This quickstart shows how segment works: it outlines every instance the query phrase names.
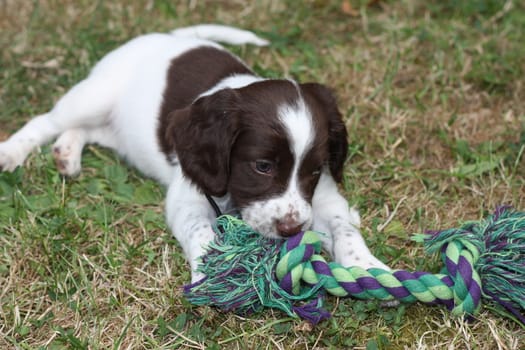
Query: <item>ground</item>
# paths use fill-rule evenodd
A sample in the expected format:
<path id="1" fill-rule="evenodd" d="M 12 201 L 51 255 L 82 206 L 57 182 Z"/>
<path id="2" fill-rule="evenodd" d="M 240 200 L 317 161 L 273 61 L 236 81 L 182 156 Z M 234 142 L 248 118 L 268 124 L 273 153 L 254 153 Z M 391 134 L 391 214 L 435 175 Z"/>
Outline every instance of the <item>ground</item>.
<path id="1" fill-rule="evenodd" d="M 410 237 L 427 229 L 455 227 L 468 220 L 478 220 L 503 203 L 525 211 L 525 60 L 525 5 L 520 1 L 485 0 L 381 1 L 354 0 L 306 1 L 174 1 L 162 0 L 134 1 L 3 0 L 0 4 L 0 140 L 6 138 L 33 115 L 47 111 L 64 92 L 89 72 L 89 68 L 108 51 L 136 35 L 197 23 L 216 22 L 249 28 L 273 42 L 268 48 L 233 47 L 260 75 L 322 82 L 334 88 L 349 131 L 350 150 L 342 188 L 350 204 L 359 208 L 363 219 L 363 233 L 375 254 L 395 268 L 435 271 L 441 266 L 437 256 L 427 255 Z M 180 247 L 171 237 L 163 220 L 163 189 L 130 168 L 110 152 L 93 146 L 85 149 L 82 175 L 71 180 L 59 177 L 47 147 L 31 155 L 24 168 L 12 174 L 0 173 L 0 348 L 105 349 L 209 348 L 270 349 L 432 349 L 436 348 L 519 349 L 525 337 L 525 329 L 487 305 L 472 323 L 450 316 L 445 309 L 417 304 L 386 308 L 372 302 L 330 298 L 328 305 L 334 318 L 315 327 L 272 310 L 246 317 L 220 313 L 213 308 L 189 306 L 180 289 L 190 278 Z"/>

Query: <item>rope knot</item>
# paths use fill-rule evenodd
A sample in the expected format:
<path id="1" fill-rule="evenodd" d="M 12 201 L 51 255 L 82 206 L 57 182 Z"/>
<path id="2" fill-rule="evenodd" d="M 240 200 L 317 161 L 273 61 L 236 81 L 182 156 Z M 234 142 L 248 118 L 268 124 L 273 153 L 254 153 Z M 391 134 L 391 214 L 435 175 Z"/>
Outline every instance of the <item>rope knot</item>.
<path id="1" fill-rule="evenodd" d="M 312 257 L 320 253 L 322 248 L 321 242 L 318 234 L 311 231 L 304 231 L 288 239 L 282 246 L 279 261 L 276 267 L 276 275 L 280 285 L 288 293 L 296 295 L 300 293 L 301 283 L 305 271 L 310 271 L 306 268 L 311 264 Z"/>
<path id="2" fill-rule="evenodd" d="M 479 259 L 480 253 L 480 249 L 476 246 L 479 241 L 474 235 L 467 235 L 470 239 L 459 237 L 443 245 L 441 249 L 441 256 L 444 263 L 444 267 L 442 273 L 446 274 L 450 279 L 450 285 L 453 295 L 453 304 L 447 305 L 451 312 L 455 315 L 467 314 L 472 315 L 478 311 L 481 305 L 482 287 L 480 276 L 476 268 L 476 264 Z"/>

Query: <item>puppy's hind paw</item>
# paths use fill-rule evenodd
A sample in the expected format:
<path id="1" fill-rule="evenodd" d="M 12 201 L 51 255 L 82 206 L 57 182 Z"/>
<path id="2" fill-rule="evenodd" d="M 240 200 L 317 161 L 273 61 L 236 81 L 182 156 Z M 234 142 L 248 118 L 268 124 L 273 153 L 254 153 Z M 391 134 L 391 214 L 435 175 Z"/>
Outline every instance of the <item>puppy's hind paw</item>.
<path id="1" fill-rule="evenodd" d="M 55 161 L 56 166 L 61 175 L 72 177 L 76 176 L 80 173 L 81 169 L 81 162 L 80 157 L 72 153 L 67 147 L 65 149 L 55 145 L 52 150 Z"/>
<path id="2" fill-rule="evenodd" d="M 10 147 L 5 143 L 0 143 L 0 171 L 12 172 L 19 166 L 23 165 L 24 158 L 20 156 L 19 152 L 17 152 Z"/>
<path id="3" fill-rule="evenodd" d="M 57 139 L 52 148 L 52 151 L 56 166 L 58 170 L 62 175 L 72 177 L 78 175 L 81 170 L 81 159 L 82 149 L 84 145 L 84 132 L 81 130 L 76 130 L 72 129 L 65 132 Z"/>

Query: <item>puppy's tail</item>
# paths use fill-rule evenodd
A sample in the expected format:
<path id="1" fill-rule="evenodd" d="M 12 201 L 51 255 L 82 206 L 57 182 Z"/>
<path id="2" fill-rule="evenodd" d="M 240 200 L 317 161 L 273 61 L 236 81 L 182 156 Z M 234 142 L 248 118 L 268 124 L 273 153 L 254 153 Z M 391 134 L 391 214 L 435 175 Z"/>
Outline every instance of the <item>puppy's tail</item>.
<path id="1" fill-rule="evenodd" d="M 171 32 L 172 35 L 183 37 L 199 38 L 219 42 L 236 45 L 251 44 L 258 46 L 265 46 L 269 44 L 269 41 L 259 37 L 252 32 L 233 27 L 214 24 L 202 24 L 193 26 L 180 28 Z"/>

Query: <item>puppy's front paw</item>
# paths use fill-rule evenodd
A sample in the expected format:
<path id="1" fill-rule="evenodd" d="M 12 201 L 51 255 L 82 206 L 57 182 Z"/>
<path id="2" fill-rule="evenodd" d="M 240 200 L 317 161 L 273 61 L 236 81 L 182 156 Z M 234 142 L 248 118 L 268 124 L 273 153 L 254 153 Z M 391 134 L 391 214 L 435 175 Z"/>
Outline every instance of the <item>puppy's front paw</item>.
<path id="1" fill-rule="evenodd" d="M 201 281 L 202 280 L 206 277 L 206 275 L 200 272 L 194 271 L 192 271 L 191 276 L 191 283 L 194 284 Z"/>
<path id="2" fill-rule="evenodd" d="M 343 255 L 337 262 L 346 267 L 358 266 L 364 269 L 375 268 L 382 269 L 388 271 L 392 270 L 389 267 L 374 256 L 370 254 L 365 254 L 361 255 L 358 253 Z"/>

